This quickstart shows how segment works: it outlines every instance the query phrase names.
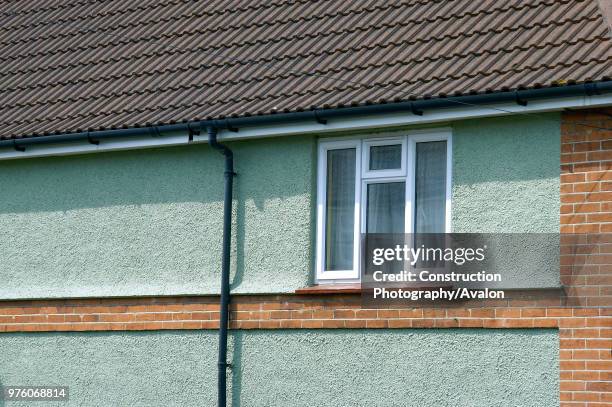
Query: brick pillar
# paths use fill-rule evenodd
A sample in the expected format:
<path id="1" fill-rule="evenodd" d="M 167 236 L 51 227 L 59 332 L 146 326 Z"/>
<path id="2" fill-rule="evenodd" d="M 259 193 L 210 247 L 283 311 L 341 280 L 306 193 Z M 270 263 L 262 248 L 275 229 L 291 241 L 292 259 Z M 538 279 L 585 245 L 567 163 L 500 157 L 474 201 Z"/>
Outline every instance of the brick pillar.
<path id="1" fill-rule="evenodd" d="M 595 110 L 580 110 L 563 113 L 561 133 L 561 226 L 562 240 L 566 238 L 574 243 L 570 253 L 562 251 L 562 283 L 567 286 L 568 303 L 575 305 L 572 319 L 560 320 L 561 406 L 612 406 L 612 308 L 612 255 L 612 131 L 606 129 L 612 128 L 612 109 Z"/>

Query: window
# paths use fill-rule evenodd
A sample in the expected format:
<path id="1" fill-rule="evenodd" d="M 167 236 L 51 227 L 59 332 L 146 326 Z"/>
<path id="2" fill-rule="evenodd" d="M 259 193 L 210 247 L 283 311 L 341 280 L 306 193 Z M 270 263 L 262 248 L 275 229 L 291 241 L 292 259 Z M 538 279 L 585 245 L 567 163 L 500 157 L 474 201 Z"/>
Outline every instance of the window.
<path id="1" fill-rule="evenodd" d="M 360 241 L 362 233 L 441 233 L 450 232 L 450 131 L 436 130 L 405 135 L 373 138 L 322 140 L 319 145 L 317 213 L 317 282 L 358 281 L 360 262 Z"/>

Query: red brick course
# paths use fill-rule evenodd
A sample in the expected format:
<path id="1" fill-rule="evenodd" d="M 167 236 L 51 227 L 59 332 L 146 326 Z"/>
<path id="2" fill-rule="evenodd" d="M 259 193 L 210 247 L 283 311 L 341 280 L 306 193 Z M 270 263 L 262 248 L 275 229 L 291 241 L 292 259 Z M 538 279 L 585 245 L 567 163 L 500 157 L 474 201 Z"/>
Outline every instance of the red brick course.
<path id="1" fill-rule="evenodd" d="M 281 328 L 288 324 L 295 328 L 333 328 L 356 327 L 388 327 L 443 328 L 459 327 L 504 328 L 561 328 L 561 332 L 589 334 L 589 338 L 599 338 L 600 331 L 608 335 L 612 329 L 612 310 L 604 308 L 578 308 L 537 306 L 538 300 L 533 300 L 531 306 L 526 306 L 524 299 L 514 304 L 511 299 L 505 307 L 469 308 L 363 308 L 359 296 L 338 294 L 323 297 L 286 295 L 252 296 L 234 296 L 231 308 L 231 326 L 238 329 Z M 28 331 L 191 329 L 217 329 L 219 320 L 217 297 L 159 297 L 130 299 L 47 300 L 20 302 L 0 302 L 0 332 Z"/>

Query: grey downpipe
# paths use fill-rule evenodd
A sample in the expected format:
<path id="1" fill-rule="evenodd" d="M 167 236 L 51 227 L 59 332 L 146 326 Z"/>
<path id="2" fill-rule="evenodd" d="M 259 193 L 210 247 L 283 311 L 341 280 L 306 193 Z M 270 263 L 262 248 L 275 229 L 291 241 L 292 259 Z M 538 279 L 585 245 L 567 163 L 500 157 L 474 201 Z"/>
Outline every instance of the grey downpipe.
<path id="1" fill-rule="evenodd" d="M 233 178 L 236 175 L 233 168 L 233 153 L 228 147 L 217 142 L 217 129 L 211 126 L 208 130 L 209 142 L 210 146 L 219 151 L 224 155 L 225 159 L 224 182 L 225 180 L 224 191 L 223 238 L 222 259 L 221 289 L 220 300 L 220 315 L 218 357 L 218 407 L 226 407 L 227 399 L 227 370 L 228 366 L 227 359 L 227 348 L 230 293 L 229 279 L 230 267 L 231 232 L 232 210 L 232 200 Z"/>

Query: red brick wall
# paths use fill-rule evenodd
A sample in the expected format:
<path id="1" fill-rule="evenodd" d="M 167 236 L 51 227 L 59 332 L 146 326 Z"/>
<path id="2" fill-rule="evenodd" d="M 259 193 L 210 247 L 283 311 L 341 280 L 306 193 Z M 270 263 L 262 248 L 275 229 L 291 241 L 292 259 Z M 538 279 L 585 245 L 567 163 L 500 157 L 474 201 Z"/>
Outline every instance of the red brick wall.
<path id="1" fill-rule="evenodd" d="M 612 109 L 570 111 L 563 114 L 561 156 L 561 233 L 588 234 L 576 251 L 578 255 L 570 256 L 562 252 L 562 283 L 568 286 L 568 295 L 572 300 L 570 304 L 602 308 L 575 308 L 574 314 L 583 313 L 587 316 L 582 320 L 577 320 L 577 325 L 567 324 L 560 326 L 561 347 L 561 400 L 568 406 L 583 406 L 612 405 L 612 311 L 612 236 L 605 233 L 612 233 L 612 130 Z"/>
<path id="2" fill-rule="evenodd" d="M 562 283 L 567 286 L 566 297 L 548 293 L 514 293 L 511 299 L 481 303 L 464 303 L 454 307 L 366 309 L 362 307 L 359 295 L 338 294 L 326 295 L 295 295 L 237 296 L 233 298 L 230 327 L 242 329 L 384 328 L 558 328 L 560 338 L 560 397 L 562 406 L 612 406 L 612 310 L 609 306 L 612 293 L 612 238 L 592 233 L 612 232 L 612 132 L 595 128 L 612 128 L 612 109 L 605 111 L 584 111 L 563 113 L 561 168 L 561 231 L 569 237 L 569 244 L 562 248 Z M 0 332 L 29 331 L 142 330 L 177 329 L 218 329 L 218 297 L 183 297 L 178 298 L 103 299 L 0 302 Z M 576 241 L 572 233 L 591 233 Z"/>
<path id="3" fill-rule="evenodd" d="M 562 127 L 561 164 L 561 220 L 563 233 L 612 233 L 612 136 L 610 131 L 604 129 L 612 127 L 612 109 L 603 110 L 579 111 L 564 113 Z"/>

